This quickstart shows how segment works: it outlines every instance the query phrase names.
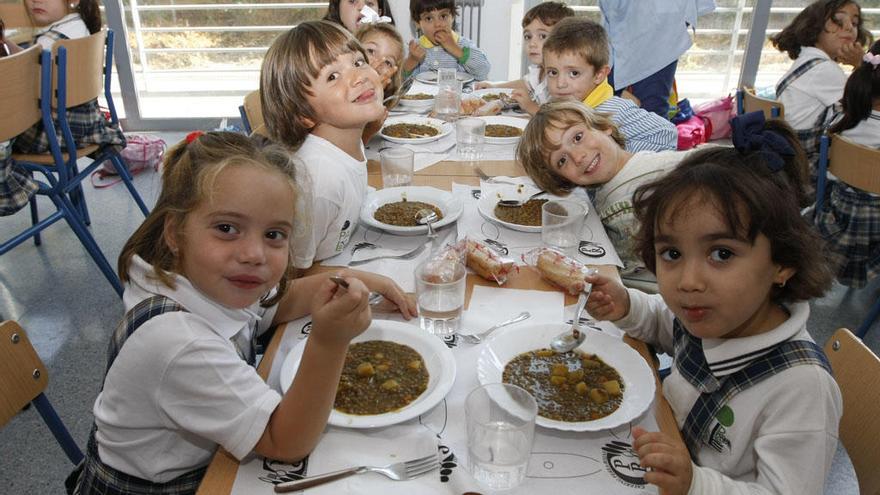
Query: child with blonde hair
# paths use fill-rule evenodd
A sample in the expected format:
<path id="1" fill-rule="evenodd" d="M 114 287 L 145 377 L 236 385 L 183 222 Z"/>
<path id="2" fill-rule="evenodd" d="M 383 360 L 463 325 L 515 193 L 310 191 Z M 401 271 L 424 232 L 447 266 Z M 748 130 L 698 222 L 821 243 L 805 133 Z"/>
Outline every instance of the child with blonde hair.
<path id="1" fill-rule="evenodd" d="M 404 55 L 404 43 L 400 34 L 392 24 L 385 22 L 372 22 L 363 24 L 355 33 L 355 37 L 361 44 L 367 54 L 368 61 L 381 78 L 385 96 L 390 96 L 396 93 L 401 84 L 402 62 Z M 369 123 L 364 129 L 362 140 L 366 144 L 382 127 L 390 109 L 398 103 L 394 98 L 384 103 L 386 111 L 379 120 Z"/>
<path id="2" fill-rule="evenodd" d="M 786 53 L 794 62 L 776 85 L 776 98 L 785 106 L 785 120 L 798 132 L 798 136 L 812 164 L 818 158 L 819 139 L 838 111 L 847 77 L 836 62 L 857 66 L 861 64 L 865 46 L 871 38 L 870 34 L 864 27 L 859 3 L 851 0 L 818 0 L 807 6 L 780 32 L 770 37 L 771 44 L 779 50 Z"/>
<path id="3" fill-rule="evenodd" d="M 100 31 L 102 27 L 101 15 L 98 0 L 47 0 L 38 2 L 31 0 L 25 0 L 25 6 L 37 29 L 33 43 L 41 45 L 45 50 L 51 50 L 55 42 L 59 40 L 83 38 Z M 66 116 L 71 128 L 71 132 L 77 148 L 83 148 L 91 144 L 115 146 L 120 149 L 126 146 L 126 140 L 120 128 L 106 120 L 96 99 L 78 106 L 67 108 Z M 29 154 L 45 153 L 49 151 L 49 141 L 41 121 L 15 138 L 12 145 L 14 152 Z M 0 44 L 4 44 L 12 54 L 23 50 L 17 45 L 0 37 Z"/>
<path id="4" fill-rule="evenodd" d="M 838 426 L 843 411 L 840 392 L 822 348 L 813 341 L 806 327 L 810 311 L 808 300 L 823 295 L 832 278 L 822 258 L 821 241 L 801 215 L 797 203 L 803 172 L 788 159 L 787 140 L 761 125 L 762 113 L 734 119 L 734 148 L 717 147 L 696 151 L 665 177 L 641 187 L 635 192 L 635 208 L 640 224 L 637 249 L 658 280 L 658 296 L 623 287 L 617 280 L 601 276 L 587 278 L 593 285 L 587 309 L 594 318 L 614 321 L 626 334 L 654 345 L 675 357 L 670 375 L 664 380 L 663 389 L 686 443 L 662 433 L 633 429 L 633 447 L 646 471 L 645 480 L 669 495 L 750 493 L 755 494 L 795 493 L 821 495 L 838 442 Z"/>
<path id="5" fill-rule="evenodd" d="M 339 254 L 349 242 L 357 226 L 361 206 L 367 191 L 367 166 L 362 139 L 367 124 L 384 118 L 383 90 L 379 74 L 369 65 L 367 54 L 355 38 L 339 25 L 324 21 L 302 22 L 276 39 L 265 56 L 261 71 L 261 101 L 267 132 L 271 138 L 290 147 L 303 167 L 299 180 L 304 192 L 301 205 L 312 226 L 303 226 L 294 232 L 295 264 L 300 269 L 309 268 L 313 263 Z"/>
<path id="6" fill-rule="evenodd" d="M 323 274 L 294 280 L 291 249 L 296 189 L 294 165 L 287 150 L 259 136 L 249 138 L 234 132 L 193 133 L 166 154 L 162 191 L 153 211 L 127 242 L 119 258 L 120 279 L 125 283 L 124 302 L 127 314 L 111 336 L 103 388 L 94 404 L 95 425 L 89 440 L 87 458 L 70 479 L 80 494 L 195 493 L 218 445 L 240 460 L 250 453 L 293 462 L 305 457 L 318 442 L 330 413 L 349 341 L 370 325 L 369 290 L 354 272 L 344 273 L 350 288 L 341 290 Z M 284 396 L 269 387 L 254 370 L 254 337 L 272 325 L 312 313 L 313 324 L 303 359 L 291 386 Z M 403 297 L 389 279 L 366 276 L 393 300 L 403 301 Z"/>
<path id="7" fill-rule="evenodd" d="M 607 81 L 610 55 L 607 34 L 602 26 L 588 19 L 577 17 L 561 19 L 543 45 L 543 58 L 545 79 L 550 97 L 580 101 L 599 112 L 608 113 L 626 140 L 626 150 L 631 151 L 653 150 L 657 151 L 677 149 L 677 128 L 664 118 L 640 108 L 631 101 L 615 96 L 613 89 Z"/>
<path id="8" fill-rule="evenodd" d="M 409 44 L 409 53 L 403 65 L 404 70 L 408 76 L 443 68 L 453 69 L 471 74 L 478 81 L 486 79 L 490 70 L 490 64 L 486 56 L 473 41 L 462 36 L 453 29 L 456 12 L 455 0 L 410 0 L 410 12 L 412 21 L 417 25 L 422 34 L 417 40 L 411 40 Z"/>
<path id="9" fill-rule="evenodd" d="M 523 50 L 529 62 L 528 71 L 521 79 L 499 83 L 479 82 L 474 85 L 475 89 L 490 88 L 510 88 L 514 89 L 511 95 L 524 111 L 534 115 L 540 105 L 547 102 L 549 97 L 543 75 L 543 56 L 542 52 L 544 43 L 549 36 L 554 26 L 561 20 L 575 15 L 574 10 L 563 2 L 547 1 L 538 4 L 525 13 L 521 23 L 523 30 Z"/>

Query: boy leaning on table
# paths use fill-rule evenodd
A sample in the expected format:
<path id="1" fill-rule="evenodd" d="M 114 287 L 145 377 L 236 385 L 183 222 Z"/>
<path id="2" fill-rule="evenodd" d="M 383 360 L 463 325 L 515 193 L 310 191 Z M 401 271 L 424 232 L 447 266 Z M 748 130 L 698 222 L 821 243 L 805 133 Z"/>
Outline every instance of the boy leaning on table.
<path id="1" fill-rule="evenodd" d="M 602 26 L 590 20 L 578 17 L 570 17 L 561 20 L 554 28 L 543 46 L 543 59 L 546 85 L 551 98 L 567 99 L 581 101 L 598 112 L 608 113 L 625 138 L 627 151 L 660 151 L 677 149 L 678 136 L 676 127 L 666 119 L 638 107 L 632 101 L 615 96 L 613 89 L 608 82 L 610 52 L 607 34 Z"/>

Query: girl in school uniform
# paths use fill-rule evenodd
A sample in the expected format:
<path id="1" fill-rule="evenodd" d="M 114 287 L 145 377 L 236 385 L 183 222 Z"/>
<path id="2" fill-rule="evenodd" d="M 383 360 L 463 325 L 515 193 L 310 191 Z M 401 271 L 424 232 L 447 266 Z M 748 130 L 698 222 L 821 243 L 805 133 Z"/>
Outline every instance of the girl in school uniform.
<path id="1" fill-rule="evenodd" d="M 101 30 L 102 24 L 98 0 L 26 0 L 25 5 L 37 28 L 34 43 L 40 44 L 45 50 L 51 50 L 56 40 L 73 39 L 86 37 Z M 120 149 L 125 147 L 126 141 L 120 128 L 110 123 L 100 110 L 97 99 L 81 105 L 67 109 L 67 117 L 77 148 L 82 148 L 91 144 L 116 146 Z M 43 128 L 43 123 L 39 122 L 19 136 L 13 141 L 13 151 L 19 153 L 44 153 L 49 151 L 48 138 Z M 21 50 L 16 44 L 1 40 L 13 54 Z"/>
<path id="2" fill-rule="evenodd" d="M 778 50 L 787 53 L 794 62 L 786 74 L 781 78 L 776 87 L 776 97 L 785 106 L 785 119 L 798 133 L 798 137 L 813 165 L 818 155 L 818 139 L 832 120 L 839 107 L 835 108 L 843 95 L 846 77 L 836 62 L 856 66 L 860 64 L 870 33 L 864 28 L 859 4 L 851 0 L 818 0 L 801 11 L 790 24 L 769 39 Z"/>
<path id="3" fill-rule="evenodd" d="M 829 173 L 823 209 L 815 214 L 814 223 L 831 248 L 828 253 L 831 264 L 836 269 L 837 279 L 841 284 L 856 288 L 864 287 L 871 280 L 880 276 L 880 196 L 848 185 L 837 180 Z M 862 145 L 880 149 L 880 41 L 874 43 L 859 65 L 850 76 L 845 87 L 843 102 L 844 113 L 841 119 L 829 130 Z"/>
<path id="4" fill-rule="evenodd" d="M 258 136 L 250 138 L 236 133 L 214 132 L 202 135 L 194 133 L 168 153 L 164 164 L 163 189 L 154 209 L 125 245 L 119 259 L 119 275 L 126 285 L 124 300 L 126 315 L 111 336 L 105 380 L 94 406 L 95 422 L 84 463 L 69 481 L 80 494 L 194 494 L 218 445 L 240 460 L 251 452 L 290 463 L 305 457 L 319 441 L 331 409 L 349 341 L 370 325 L 369 288 L 351 272 L 344 274 L 350 288 L 341 290 L 325 274 L 292 279 L 291 248 L 295 199 L 295 168 L 287 151 Z M 311 314 L 314 322 L 300 367 L 288 392 L 283 396 L 268 386 L 254 370 L 254 336 L 275 324 Z M 367 282 L 408 311 L 402 295 L 391 280 L 371 275 Z"/>
<path id="5" fill-rule="evenodd" d="M 823 295 L 832 278 L 822 258 L 821 241 L 800 214 L 797 199 L 802 170 L 788 158 L 788 139 L 764 127 L 762 112 L 734 118 L 734 148 L 716 147 L 696 151 L 666 176 L 636 190 L 634 204 L 641 225 L 637 249 L 658 280 L 658 296 L 623 287 L 618 281 L 599 276 L 587 280 L 594 284 L 587 309 L 596 319 L 611 320 L 632 337 L 654 344 L 675 357 L 671 372 L 662 386 L 685 440 L 685 445 L 662 433 L 635 429 L 633 447 L 647 473 L 644 479 L 668 495 L 748 493 L 822 495 L 827 474 L 838 443 L 838 426 L 843 411 L 840 392 L 822 349 L 812 340 L 806 326 L 809 315 L 809 299 Z"/>
<path id="6" fill-rule="evenodd" d="M 357 226 L 361 207 L 367 192 L 367 165 L 362 138 L 366 125 L 384 118 L 383 91 L 380 75 L 368 63 L 369 57 L 359 42 L 347 31 L 338 25 L 324 21 L 303 22 L 277 38 L 267 53 L 261 69 L 261 99 L 267 132 L 272 139 L 289 147 L 303 166 L 300 182 L 303 190 L 301 209 L 312 224 L 299 226 L 294 231 L 294 264 L 299 269 L 307 269 L 314 263 L 341 253 L 350 241 Z"/>

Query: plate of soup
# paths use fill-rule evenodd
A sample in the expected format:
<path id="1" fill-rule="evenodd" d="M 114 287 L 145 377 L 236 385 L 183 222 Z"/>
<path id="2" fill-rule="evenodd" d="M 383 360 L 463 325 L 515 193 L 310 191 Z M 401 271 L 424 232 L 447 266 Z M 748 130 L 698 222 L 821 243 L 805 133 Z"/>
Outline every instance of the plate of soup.
<path id="1" fill-rule="evenodd" d="M 453 129 L 451 124 L 435 118 L 408 116 L 390 117 L 386 119 L 379 134 L 384 139 L 392 143 L 405 144 L 418 144 L 436 141 L 450 134 Z"/>
<path id="2" fill-rule="evenodd" d="M 618 427 L 637 418 L 649 408 L 655 396 L 654 375 L 643 358 L 620 338 L 589 329 L 584 343 L 572 352 L 560 354 L 549 349 L 550 339 L 571 328 L 566 324 L 543 323 L 530 325 L 520 325 L 496 332 L 488 338 L 477 363 L 478 378 L 481 384 L 504 382 L 518 385 L 530 391 L 538 403 L 537 425 L 549 428 L 572 431 L 600 431 Z"/>
<path id="3" fill-rule="evenodd" d="M 362 224 L 397 235 L 421 235 L 427 233 L 427 226 L 416 224 L 416 213 L 422 209 L 429 209 L 438 214 L 438 219 L 432 224 L 437 229 L 456 221 L 461 215 L 463 211 L 463 203 L 450 192 L 427 186 L 402 186 L 377 190 L 368 194 L 364 200 L 359 218 Z"/>
<path id="4" fill-rule="evenodd" d="M 440 339 L 409 324 L 386 320 L 374 320 L 369 328 L 351 341 L 328 423 L 335 426 L 354 428 L 374 428 L 388 426 L 415 418 L 431 409 L 445 397 L 455 381 L 456 365 L 452 352 Z M 289 353 L 282 364 L 280 375 L 280 384 L 284 393 L 290 387 L 302 357 L 307 339 L 303 339 Z"/>
<path id="5" fill-rule="evenodd" d="M 487 116 L 485 117 L 478 117 L 486 122 L 485 137 L 486 144 L 513 144 L 519 141 L 529 120 L 523 118 L 504 116 Z"/>

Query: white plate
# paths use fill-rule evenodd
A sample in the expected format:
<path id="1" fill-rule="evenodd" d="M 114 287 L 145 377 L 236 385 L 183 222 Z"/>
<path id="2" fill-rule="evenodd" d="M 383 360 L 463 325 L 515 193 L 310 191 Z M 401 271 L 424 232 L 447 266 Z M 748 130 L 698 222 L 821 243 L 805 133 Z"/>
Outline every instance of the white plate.
<path id="1" fill-rule="evenodd" d="M 514 89 L 508 88 L 484 88 L 482 89 L 478 89 L 471 92 L 469 95 L 482 98 L 484 95 L 501 94 L 511 95 Z"/>
<path id="2" fill-rule="evenodd" d="M 409 110 L 418 111 L 424 111 L 432 108 L 434 104 L 434 94 L 430 99 L 418 100 L 408 100 L 403 98 L 399 99 L 398 106 Z M 429 92 L 421 91 L 410 92 L 413 94 L 430 94 Z"/>
<path id="3" fill-rule="evenodd" d="M 437 84 L 437 71 L 425 71 L 427 72 L 422 72 L 416 75 L 415 78 L 418 81 L 429 84 Z M 469 83 L 475 79 L 471 74 L 464 72 L 458 71 L 455 78 L 463 84 Z"/>
<path id="4" fill-rule="evenodd" d="M 524 130 L 528 123 L 527 119 L 515 117 L 503 116 L 488 116 L 484 117 L 477 117 L 486 121 L 487 125 L 492 124 L 498 124 L 511 126 Z M 508 137 L 492 137 L 486 136 L 484 141 L 488 144 L 510 144 L 518 142 L 522 136 Z"/>
<path id="5" fill-rule="evenodd" d="M 363 333 L 352 340 L 353 343 L 374 340 L 386 340 L 409 346 L 419 353 L 422 357 L 429 375 L 429 381 L 426 390 L 412 402 L 399 410 L 377 415 L 353 415 L 340 412 L 334 409 L 330 414 L 328 423 L 335 426 L 354 428 L 372 428 L 388 426 L 414 418 L 428 411 L 443 399 L 452 387 L 456 374 L 456 364 L 451 351 L 440 339 L 422 330 L 418 326 L 387 320 L 374 320 L 369 328 Z M 291 350 L 284 360 L 280 373 L 280 383 L 285 393 L 292 383 L 304 351 L 306 341 L 304 340 Z"/>
<path id="6" fill-rule="evenodd" d="M 443 218 L 432 225 L 436 228 L 440 228 L 457 220 L 463 212 L 463 205 L 461 201 L 449 192 L 426 186 L 406 186 L 381 189 L 367 194 L 361 210 L 360 219 L 363 224 L 397 235 L 418 235 L 427 233 L 427 226 L 404 227 L 391 225 L 380 222 L 374 218 L 375 211 L 383 205 L 403 200 L 404 198 L 409 201 L 420 201 L 437 206 L 443 214 Z"/>
<path id="7" fill-rule="evenodd" d="M 617 427 L 638 417 L 647 410 L 653 401 L 655 393 L 655 381 L 653 373 L 641 355 L 619 338 L 588 329 L 586 340 L 578 349 L 584 352 L 597 355 L 606 363 L 616 369 L 620 376 L 625 388 L 622 402 L 618 409 L 608 416 L 593 421 L 567 422 L 549 419 L 539 416 L 536 421 L 538 425 L 555 429 L 573 431 L 599 431 Z M 499 331 L 489 337 L 477 363 L 478 378 L 481 384 L 498 383 L 502 381 L 502 374 L 506 364 L 520 354 L 541 348 L 547 348 L 552 338 L 570 329 L 570 325 L 549 323 L 544 324 L 520 325 Z"/>
<path id="8" fill-rule="evenodd" d="M 436 141 L 451 133 L 453 129 L 452 125 L 442 120 L 426 117 L 404 116 L 398 117 L 390 117 L 386 119 L 380 132 L 381 137 L 386 140 L 394 143 L 403 144 L 418 144 Z M 385 127 L 401 123 L 415 124 L 432 126 L 440 132 L 435 136 L 416 138 L 402 138 L 387 136 L 384 132 Z"/>

